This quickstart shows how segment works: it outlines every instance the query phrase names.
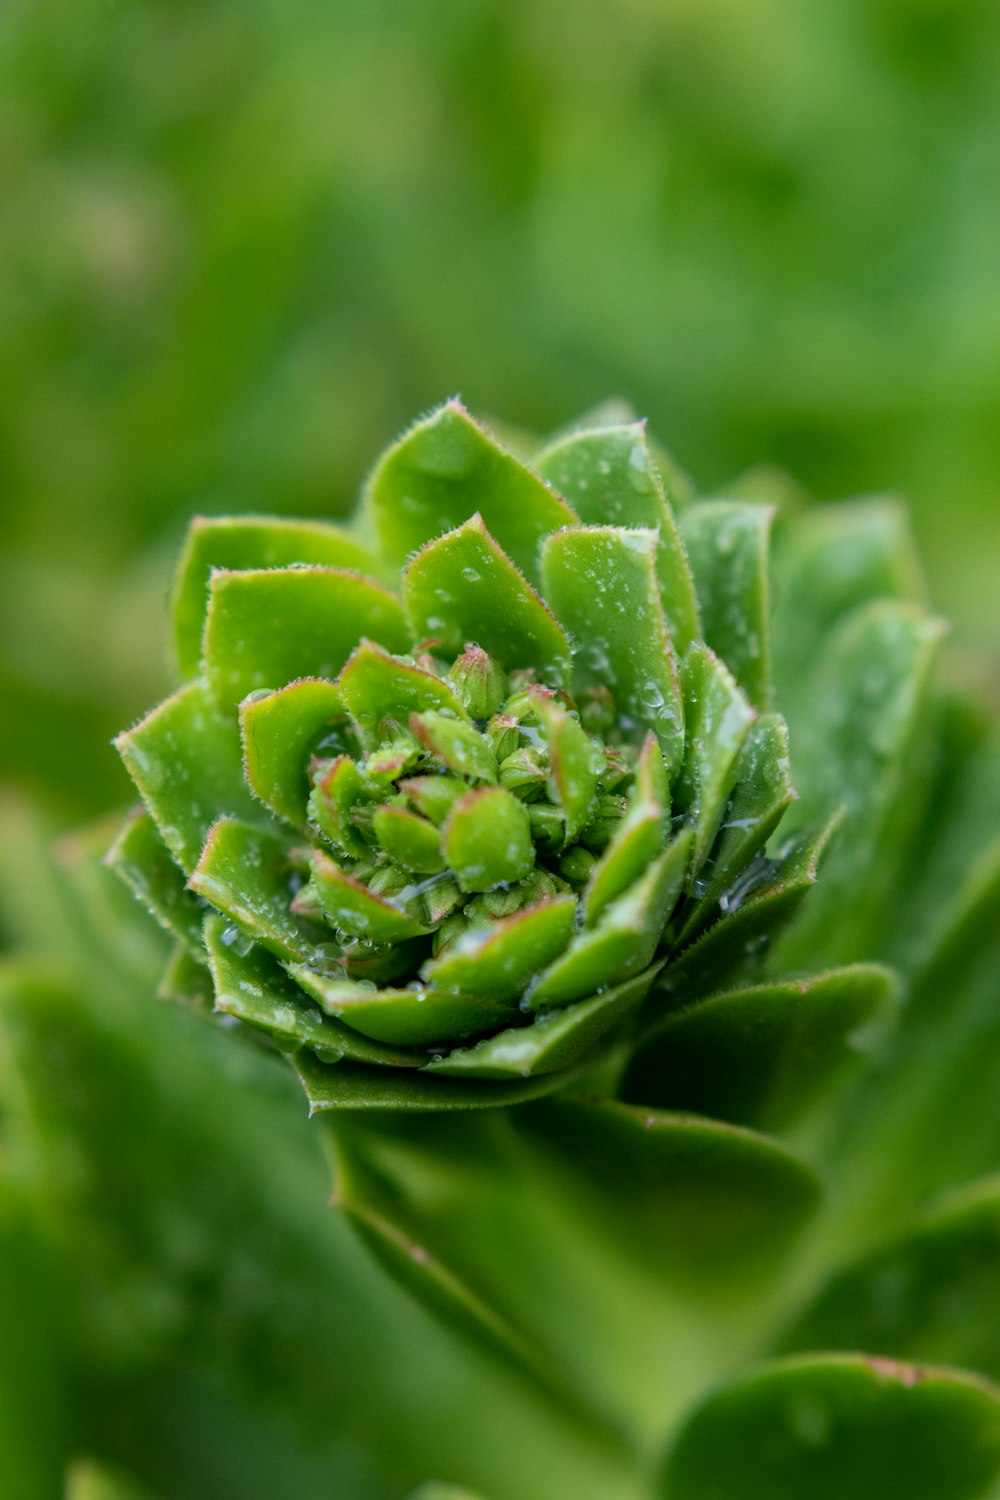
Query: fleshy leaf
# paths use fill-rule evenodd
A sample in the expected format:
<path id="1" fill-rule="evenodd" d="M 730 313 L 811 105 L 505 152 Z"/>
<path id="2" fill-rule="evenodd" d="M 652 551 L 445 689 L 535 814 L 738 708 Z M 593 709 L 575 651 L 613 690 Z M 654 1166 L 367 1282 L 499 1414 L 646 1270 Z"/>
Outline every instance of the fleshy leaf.
<path id="1" fill-rule="evenodd" d="M 811 677 L 824 640 L 841 619 L 872 600 L 890 598 L 922 603 L 924 592 L 919 561 L 904 506 L 892 499 L 874 499 L 819 506 L 803 516 L 780 539 L 777 561 L 778 580 L 773 625 L 776 679 L 784 706 L 788 693 L 794 694 L 795 705 L 811 696 Z"/>
<path id="2" fill-rule="evenodd" d="M 655 568 L 657 537 L 656 532 L 605 527 L 567 530 L 547 538 L 542 555 L 543 592 L 560 621 L 577 642 L 573 681 L 581 690 L 593 685 L 610 689 L 622 728 L 637 741 L 648 728 L 656 733 L 672 776 L 680 768 L 684 739 L 684 714 L 676 663 L 659 594 Z"/>
<path id="3" fill-rule="evenodd" d="M 662 1332 L 680 1291 L 696 1277 L 700 1288 L 736 1256 L 759 1270 L 764 1259 L 773 1260 L 815 1202 L 814 1175 L 775 1144 L 732 1128 L 613 1105 L 559 1101 L 463 1116 L 427 1115 L 338 1120 L 333 1144 L 337 1197 L 365 1233 L 378 1234 L 390 1268 L 416 1295 L 482 1345 L 497 1345 L 497 1329 L 508 1333 L 507 1351 L 544 1378 L 558 1370 L 594 1423 L 611 1422 L 621 1432 L 648 1437 L 662 1411 L 663 1387 L 649 1372 L 682 1371 L 691 1358 L 690 1343 L 675 1351 Z"/>
<path id="4" fill-rule="evenodd" d="M 317 945 L 332 943 L 332 934 L 294 914 L 289 904 L 294 890 L 288 845 L 275 835 L 235 819 L 221 819 L 213 826 L 189 886 L 279 958 L 306 963 L 316 956 Z"/>
<path id="5" fill-rule="evenodd" d="M 447 863 L 465 892 L 483 892 L 524 878 L 534 865 L 535 855 L 528 813 L 523 804 L 500 786 L 471 790 L 455 803 L 442 829 L 442 843 Z"/>
<path id="6" fill-rule="evenodd" d="M 440 833 L 432 822 L 401 806 L 383 805 L 376 808 L 373 821 L 377 839 L 392 861 L 408 871 L 424 874 L 438 873 L 445 868 Z"/>
<path id="7" fill-rule="evenodd" d="M 435 711 L 411 715 L 410 727 L 423 747 L 459 776 L 494 784 L 498 774 L 496 760 L 484 738 L 469 724 L 450 719 Z"/>
<path id="8" fill-rule="evenodd" d="M 336 930 L 375 944 L 396 943 L 425 934 L 429 930 L 392 901 L 367 888 L 363 883 L 346 872 L 320 850 L 314 850 L 312 857 L 312 882 L 327 919 Z"/>
<path id="9" fill-rule="evenodd" d="M 852 1066 L 858 1065 L 885 1033 L 895 1013 L 899 987 L 890 971 L 873 965 L 860 965 L 807 978 L 786 980 L 720 993 L 670 1017 L 633 1058 L 624 1088 L 628 1097 L 769 1130 L 779 1129 L 812 1104 Z"/>
<path id="10" fill-rule="evenodd" d="M 105 864 L 116 873 L 163 927 L 181 941 L 189 951 L 201 956 L 203 952 L 201 935 L 203 909 L 186 886 L 184 875 L 164 843 L 152 819 L 145 808 L 137 808 L 126 820 L 105 858 Z"/>
<path id="11" fill-rule="evenodd" d="M 539 698 L 539 713 L 545 727 L 549 762 L 549 795 L 562 811 L 564 822 L 564 838 L 567 845 L 574 843 L 588 820 L 597 791 L 598 769 L 602 763 L 581 723 L 554 700 Z"/>
<path id="12" fill-rule="evenodd" d="M 343 857 L 353 860 L 363 860 L 369 855 L 369 848 L 352 821 L 352 813 L 359 803 L 369 804 L 362 777 L 354 761 L 346 754 L 335 758 L 317 778 L 308 800 L 308 814 L 320 831 Z"/>
<path id="13" fill-rule="evenodd" d="M 394 595 L 371 579 L 341 569 L 320 567 L 291 568 L 237 572 L 217 571 L 212 575 L 203 644 L 205 674 L 219 708 L 230 709 L 251 692 L 278 689 L 301 677 L 335 678 L 361 637 L 369 637 L 395 652 L 406 651 L 409 642 L 401 605 Z"/>
<path id="14" fill-rule="evenodd" d="M 807 719 L 791 724 L 799 802 L 795 810 L 795 822 L 817 821 L 838 807 L 844 810 L 844 836 L 829 863 L 816 904 L 788 940 L 788 963 L 806 962 L 822 928 L 825 957 L 830 961 L 850 961 L 878 950 L 879 933 L 894 902 L 899 856 L 922 814 L 920 798 L 906 795 L 919 770 L 918 735 L 932 668 L 943 629 L 941 621 L 908 604 L 882 600 L 848 617 L 834 634 L 813 671 L 814 706 Z"/>
<path id="15" fill-rule="evenodd" d="M 445 775 L 428 775 L 403 779 L 399 785 L 422 815 L 436 825 L 442 824 L 457 800 L 468 791 L 467 783 L 457 777 Z"/>
<path id="16" fill-rule="evenodd" d="M 331 566 L 369 573 L 376 565 L 365 547 L 345 530 L 322 521 L 297 521 L 274 517 L 196 517 L 190 526 L 172 594 L 175 655 L 181 675 L 188 678 L 198 673 L 211 572 L 215 569 L 239 570 L 284 567 L 297 563 Z"/>
<path id="17" fill-rule="evenodd" d="M 591 1053 L 596 1044 L 640 1006 L 659 970 L 656 966 L 592 998 L 550 1013 L 529 1026 L 513 1027 L 466 1049 L 459 1049 L 429 1064 L 428 1072 L 461 1078 L 473 1077 L 498 1079 L 542 1076 L 566 1070 Z"/>
<path id="18" fill-rule="evenodd" d="M 676 652 L 683 654 L 700 632 L 698 603 L 687 558 L 648 444 L 645 421 L 602 427 L 571 433 L 544 450 L 534 464 L 540 474 L 550 481 L 572 506 L 585 526 L 610 525 L 654 529 L 660 534 L 655 560 L 662 604 Z"/>
<path id="19" fill-rule="evenodd" d="M 435 537 L 464 523 L 474 512 L 480 512 L 490 532 L 529 579 L 538 579 L 538 549 L 544 536 L 577 520 L 569 506 L 545 483 L 498 444 L 469 414 L 458 401 L 453 399 L 411 428 L 380 460 L 367 485 L 365 501 L 384 555 L 401 567 L 410 554 Z"/>
<path id="20" fill-rule="evenodd" d="M 700 870 L 697 887 L 698 900 L 687 918 L 679 940 L 687 943 L 716 913 L 716 908 L 732 909 L 760 873 L 753 862 L 797 795 L 791 783 L 787 725 L 778 715 L 765 714 L 751 725 L 735 766 L 735 781 L 708 864 Z"/>
<path id="21" fill-rule="evenodd" d="M 670 968 L 670 991 L 662 997 L 675 1009 L 700 995 L 722 987 L 733 971 L 754 961 L 762 962 L 776 936 L 784 929 L 816 882 L 819 863 L 840 821 L 834 817 L 817 835 L 797 841 L 783 856 L 768 863 L 761 872 L 759 884 L 741 894 L 738 901 L 683 952 Z"/>
<path id="22" fill-rule="evenodd" d="M 223 916 L 210 915 L 205 918 L 205 940 L 216 996 L 216 1010 L 267 1033 L 284 1052 L 297 1052 L 298 1047 L 311 1047 L 328 1063 L 340 1056 L 387 1067 L 413 1067 L 419 1056 L 371 1044 L 321 1011 L 261 948 L 254 947 L 244 954 L 239 943 L 228 943 L 229 928 Z"/>
<path id="23" fill-rule="evenodd" d="M 706 1285 L 735 1276 L 746 1287 L 756 1276 L 775 1272 L 777 1258 L 817 1205 L 821 1185 L 812 1169 L 771 1137 L 721 1122 L 604 1099 L 558 1099 L 532 1109 L 525 1118 L 542 1150 L 555 1147 L 577 1174 L 592 1185 L 595 1202 L 612 1196 L 616 1204 L 628 1204 L 629 1235 L 634 1253 L 661 1277 L 676 1274 L 689 1286 Z"/>
<path id="24" fill-rule="evenodd" d="M 698 643 L 687 653 L 682 670 L 687 736 L 682 773 L 676 789 L 677 803 L 686 811 L 695 834 L 691 871 L 698 872 L 715 839 L 727 800 L 736 780 L 738 757 L 756 715 L 724 664 L 704 644 Z"/>
<path id="25" fill-rule="evenodd" d="M 523 1077 L 509 1083 L 490 1080 L 436 1078 L 426 1070 L 404 1069 L 389 1070 L 344 1062 L 334 1067 L 324 1065 L 309 1052 L 303 1051 L 293 1060 L 309 1102 L 310 1114 L 332 1111 L 391 1112 L 462 1112 L 470 1110 L 492 1110 L 540 1096 L 563 1084 L 562 1074 L 537 1078 Z"/>
<path id="26" fill-rule="evenodd" d="M 663 1493 L 677 1500 L 867 1500 L 980 1500 L 1000 1467 L 1000 1393 L 987 1382 L 964 1372 L 905 1364 L 863 1355 L 816 1356 L 778 1362 L 737 1380 L 707 1400 L 688 1421 L 668 1462 Z"/>
<path id="27" fill-rule="evenodd" d="M 434 710 L 452 714 L 461 720 L 467 717 L 460 701 L 448 683 L 410 661 L 389 654 L 373 642 L 365 640 L 355 650 L 345 665 L 338 679 L 338 687 L 346 707 L 368 736 L 372 736 L 383 718 L 390 717 L 406 724 L 411 713 Z"/>
<path id="28" fill-rule="evenodd" d="M 669 793 L 657 739 L 650 734 L 645 744 L 637 766 L 635 791 L 627 813 L 589 876 L 583 899 L 585 926 L 593 927 L 611 902 L 618 898 L 637 880 L 662 849 L 669 810 Z"/>
<path id="29" fill-rule="evenodd" d="M 594 927 L 577 935 L 563 954 L 542 973 L 525 998 L 534 1010 L 565 1005 L 636 975 L 652 961 L 665 926 L 682 889 L 690 858 L 691 836 L 684 830 L 629 890 L 608 905 Z"/>
<path id="30" fill-rule="evenodd" d="M 500 1001 L 511 1001 L 517 998 L 530 978 L 560 953 L 572 935 L 577 900 L 571 895 L 561 895 L 535 906 L 522 908 L 509 917 L 469 929 L 438 957 L 428 962 L 422 972 L 427 982 L 439 990 L 482 994 Z"/>
<path id="31" fill-rule="evenodd" d="M 190 874 L 198 860 L 209 829 L 223 815 L 259 821 L 263 814 L 244 782 L 238 735 L 232 722 L 219 715 L 202 681 L 195 681 L 165 700 L 134 728 L 118 736 L 116 746 L 166 844 L 185 872 Z"/>
<path id="32" fill-rule="evenodd" d="M 177 943 L 160 978 L 156 992 L 157 998 L 177 1003 L 189 1009 L 200 1010 L 210 1010 L 213 1004 L 214 996 L 212 981 L 208 968 L 203 941 L 200 953 L 197 957 L 186 944 Z"/>
<path id="33" fill-rule="evenodd" d="M 774 511 L 770 506 L 729 501 L 702 501 L 684 509 L 680 523 L 698 593 L 705 641 L 726 665 L 751 702 L 760 710 L 769 707 L 771 695 L 769 540 Z"/>
<path id="34" fill-rule="evenodd" d="M 327 737 L 339 744 L 339 737 L 330 729 L 344 708 L 335 686 L 324 679 L 301 679 L 266 695 L 249 697 L 238 706 L 245 773 L 248 784 L 257 797 L 279 817 L 299 829 L 306 827 L 309 790 L 308 772 L 310 753 L 329 753 L 323 742 Z"/>
<path id="35" fill-rule="evenodd" d="M 897 1358 L 931 1358 L 981 1371 L 996 1380 L 1000 1372 L 1000 1182 L 995 1175 L 952 1192 L 902 1234 L 835 1274 L 780 1340 L 783 1352 L 813 1348 L 846 1349 L 877 1347 Z"/>
<path id="36" fill-rule="evenodd" d="M 508 1023 L 513 1013 L 511 1005 L 483 995 L 435 993 L 420 986 L 410 989 L 374 988 L 346 980 L 316 974 L 305 976 L 296 968 L 296 977 L 308 979 L 309 990 L 328 1013 L 361 1034 L 374 1040 L 404 1047 L 421 1047 L 461 1040 Z"/>
<path id="37" fill-rule="evenodd" d="M 474 642 L 509 670 L 531 665 L 542 681 L 554 686 L 566 686 L 570 669 L 570 645 L 563 630 L 546 605 L 486 529 L 482 517 L 476 514 L 455 530 L 426 544 L 406 566 L 402 582 L 404 604 L 415 641 L 427 638 L 439 641 L 446 652 L 458 653 L 469 642 Z"/>

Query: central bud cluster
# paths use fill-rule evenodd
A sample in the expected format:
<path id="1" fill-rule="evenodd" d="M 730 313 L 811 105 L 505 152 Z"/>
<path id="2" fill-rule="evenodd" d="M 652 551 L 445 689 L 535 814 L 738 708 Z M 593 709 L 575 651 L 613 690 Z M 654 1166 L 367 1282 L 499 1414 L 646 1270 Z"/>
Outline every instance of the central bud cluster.
<path id="1" fill-rule="evenodd" d="M 572 977 L 553 969 L 583 917 L 580 897 L 594 886 L 603 855 L 625 826 L 640 754 L 632 747 L 607 745 L 592 729 L 607 721 L 606 706 L 593 694 L 579 711 L 568 694 L 536 682 L 532 670 L 507 674 L 482 648 L 471 643 L 450 667 L 428 653 L 400 658 L 365 640 L 343 669 L 337 686 L 346 712 L 331 727 L 310 766 L 309 824 L 316 842 L 301 858 L 302 884 L 291 903 L 296 914 L 333 929 L 339 945 L 340 985 L 328 973 L 306 986 L 321 989 L 323 1004 L 369 1034 L 384 1033 L 386 986 L 394 986 L 414 1021 L 408 1040 L 442 1044 L 572 997 Z M 487 994 L 491 1015 L 457 1006 L 421 1005 L 421 998 Z M 649 777 L 665 784 L 659 748 L 651 737 L 642 755 Z M 379 1004 L 365 1020 L 365 995 L 379 989 Z M 389 1029 L 399 1038 L 398 1016 Z"/>

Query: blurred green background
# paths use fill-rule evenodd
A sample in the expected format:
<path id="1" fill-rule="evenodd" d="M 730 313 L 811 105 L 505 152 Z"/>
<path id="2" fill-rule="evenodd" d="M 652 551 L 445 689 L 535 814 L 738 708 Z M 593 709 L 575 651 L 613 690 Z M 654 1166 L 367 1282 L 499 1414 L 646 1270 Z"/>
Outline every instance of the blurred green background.
<path id="1" fill-rule="evenodd" d="M 912 500 L 937 604 L 955 617 L 965 640 L 985 642 L 994 624 L 1000 502 L 1000 7 L 992 0 L 622 0 L 586 7 L 565 0 L 5 0 L 0 9 L 0 617 L 4 646 L 2 769 L 70 820 L 127 795 L 107 738 L 147 706 L 166 682 L 160 615 L 173 552 L 192 509 L 343 513 L 377 450 L 419 411 L 457 389 L 475 410 L 544 429 L 615 391 L 633 400 L 705 491 L 761 460 L 786 466 L 821 499 L 893 486 Z"/>

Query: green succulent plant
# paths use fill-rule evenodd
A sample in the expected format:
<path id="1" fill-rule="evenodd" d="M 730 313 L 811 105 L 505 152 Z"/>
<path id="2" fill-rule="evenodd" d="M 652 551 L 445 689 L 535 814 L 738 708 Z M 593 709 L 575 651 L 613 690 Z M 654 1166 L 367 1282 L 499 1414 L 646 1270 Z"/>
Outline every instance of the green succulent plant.
<path id="1" fill-rule="evenodd" d="M 178 663 L 197 676 L 117 743 L 144 801 L 112 850 L 111 863 L 179 936 L 177 966 L 208 965 L 217 1007 L 266 1032 L 296 1054 L 314 1104 L 408 1108 L 495 1104 L 560 1089 L 627 1034 L 631 1050 L 666 1017 L 734 975 L 748 972 L 810 882 L 825 834 L 791 840 L 772 856 L 763 850 L 793 799 L 785 721 L 771 711 L 766 560 L 769 509 L 721 502 L 687 510 L 682 530 L 703 587 L 701 605 L 682 539 L 641 424 L 595 427 L 558 440 L 528 469 L 451 402 L 390 449 L 371 477 L 360 522 L 373 550 L 334 527 L 226 519 L 194 523 L 174 598 Z M 864 1009 L 883 981 L 866 974 L 843 981 Z M 398 593 L 379 581 L 402 564 Z"/>
<path id="2" fill-rule="evenodd" d="M 926 612 L 901 510 L 888 500 L 800 510 L 755 501 L 697 500 L 640 423 L 600 414 L 534 452 L 504 446 L 451 401 L 407 432 L 374 467 L 353 528 L 246 517 L 195 521 L 172 596 L 179 690 L 116 742 L 141 797 L 107 859 L 175 940 L 161 992 L 213 1010 L 291 1057 L 333 1154 L 337 1201 L 386 1268 L 433 1310 L 512 1366 L 536 1400 L 586 1430 L 621 1467 L 620 1493 L 693 1500 L 985 1495 L 1000 1466 L 1000 1398 L 987 1380 L 946 1365 L 995 1371 L 990 1360 L 955 1357 L 964 1336 L 902 1348 L 910 1283 L 877 1294 L 866 1322 L 869 1251 L 916 1233 L 922 1257 L 934 1235 L 911 1216 L 923 1193 L 993 1166 L 972 1107 L 957 1109 L 950 1151 L 924 1153 L 915 1093 L 943 1087 L 932 994 L 948 958 L 996 908 L 992 850 L 946 904 L 940 874 L 965 851 L 963 787 L 990 775 L 990 723 L 930 684 L 941 624 Z M 461 1454 L 449 1479 L 481 1484 L 483 1475 Z M 550 1475 L 536 1493 L 569 1493 Z"/>

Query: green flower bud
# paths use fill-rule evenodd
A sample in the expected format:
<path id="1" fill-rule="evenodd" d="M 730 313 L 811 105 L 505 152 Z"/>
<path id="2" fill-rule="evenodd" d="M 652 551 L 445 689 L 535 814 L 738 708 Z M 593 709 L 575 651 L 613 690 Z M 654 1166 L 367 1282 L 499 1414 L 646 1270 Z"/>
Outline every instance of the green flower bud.
<path id="1" fill-rule="evenodd" d="M 462 704 L 473 719 L 484 720 L 497 713 L 506 695 L 506 679 L 501 667 L 477 645 L 470 643 L 448 672 L 448 679 L 453 685 Z"/>

